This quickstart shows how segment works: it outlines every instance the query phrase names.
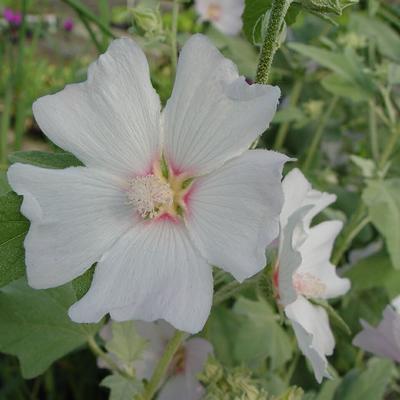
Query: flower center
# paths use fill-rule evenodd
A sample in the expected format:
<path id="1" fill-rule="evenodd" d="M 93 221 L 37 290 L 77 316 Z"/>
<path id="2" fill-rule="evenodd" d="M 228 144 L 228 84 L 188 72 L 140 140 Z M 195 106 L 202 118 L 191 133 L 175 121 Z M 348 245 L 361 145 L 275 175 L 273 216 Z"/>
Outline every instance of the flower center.
<path id="1" fill-rule="evenodd" d="M 304 295 L 304 296 L 312 298 L 316 298 L 321 297 L 325 293 L 326 289 L 326 285 L 319 279 L 311 274 L 307 273 L 302 273 L 296 272 L 293 276 L 293 285 L 298 294 Z"/>
<path id="2" fill-rule="evenodd" d="M 221 6 L 216 4 L 210 4 L 208 7 L 207 12 L 207 16 L 209 20 L 213 21 L 217 21 L 220 19 L 221 13 Z"/>
<path id="3" fill-rule="evenodd" d="M 172 207 L 174 195 L 169 183 L 162 181 L 159 177 L 152 175 L 140 176 L 133 179 L 130 183 L 130 187 L 128 193 L 129 202 L 134 205 L 140 215 L 145 219 L 152 219 L 159 215 L 163 210 Z"/>

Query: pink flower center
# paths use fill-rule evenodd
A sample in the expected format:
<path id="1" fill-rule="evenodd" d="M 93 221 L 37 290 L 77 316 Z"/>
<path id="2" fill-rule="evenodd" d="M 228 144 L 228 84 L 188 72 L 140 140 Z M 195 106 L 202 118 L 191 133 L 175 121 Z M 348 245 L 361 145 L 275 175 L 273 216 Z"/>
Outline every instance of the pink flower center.
<path id="1" fill-rule="evenodd" d="M 192 186 L 193 179 L 186 174 L 182 173 L 176 174 L 167 164 L 163 157 L 160 161 L 153 164 L 151 172 L 144 176 L 137 176 L 130 181 L 127 193 L 128 199 L 128 203 L 133 205 L 139 215 L 144 219 L 154 219 L 178 221 L 187 210 Z"/>
<path id="2" fill-rule="evenodd" d="M 302 273 L 296 272 L 293 276 L 293 285 L 297 293 L 306 296 L 304 297 L 317 298 L 323 296 L 326 290 L 326 285 L 318 278 L 309 273 Z"/>

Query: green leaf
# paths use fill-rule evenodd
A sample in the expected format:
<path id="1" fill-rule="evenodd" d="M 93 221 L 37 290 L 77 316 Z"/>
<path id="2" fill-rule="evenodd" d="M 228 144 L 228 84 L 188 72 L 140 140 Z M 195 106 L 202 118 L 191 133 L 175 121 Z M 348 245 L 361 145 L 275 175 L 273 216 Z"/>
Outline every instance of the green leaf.
<path id="1" fill-rule="evenodd" d="M 342 97 L 347 98 L 355 102 L 359 102 L 368 101 L 368 96 L 365 95 L 365 91 L 361 89 L 358 85 L 354 84 L 351 80 L 344 78 L 336 73 L 332 73 L 325 77 L 321 81 L 321 85 L 329 92 L 335 95 Z"/>
<path id="2" fill-rule="evenodd" d="M 383 399 L 386 388 L 391 378 L 391 371 L 394 367 L 393 363 L 389 360 L 373 358 L 368 361 L 367 369 L 361 373 L 357 370 L 350 371 L 344 378 L 335 393 L 334 400 L 374 400 Z"/>
<path id="3" fill-rule="evenodd" d="M 354 50 L 347 48 L 344 53 L 339 53 L 313 46 L 307 45 L 300 43 L 289 43 L 288 46 L 293 50 L 303 55 L 312 59 L 323 66 L 334 72 L 346 81 L 351 82 L 358 87 L 358 89 L 367 95 L 374 93 L 375 89 L 374 83 L 368 75 L 364 72 L 364 68 Z"/>
<path id="4" fill-rule="evenodd" d="M 347 277 L 352 281 L 352 290 L 355 291 L 370 289 L 376 287 L 382 287 L 387 290 L 389 297 L 392 298 L 399 294 L 400 282 L 400 271 L 393 269 L 389 256 L 384 252 L 376 254 L 360 261 L 351 268 L 345 275 Z"/>
<path id="5" fill-rule="evenodd" d="M 87 292 L 90 288 L 95 270 L 95 265 L 93 265 L 93 266 L 80 276 L 76 278 L 72 281 L 72 283 L 76 296 L 78 300 L 82 298 Z"/>
<path id="6" fill-rule="evenodd" d="M 390 24 L 384 22 L 375 17 L 373 17 L 360 13 L 355 13 L 350 15 L 350 27 L 358 33 L 368 37 L 368 39 L 374 41 L 377 49 L 380 53 L 388 58 L 400 62 L 400 36 L 395 30 L 390 27 Z"/>
<path id="7" fill-rule="evenodd" d="M 333 13 L 337 15 L 341 15 L 344 9 L 348 6 L 354 4 L 358 2 L 357 0 L 353 1 L 329 0 L 299 0 L 299 1 L 305 9 L 311 12 L 320 14 Z"/>
<path id="8" fill-rule="evenodd" d="M 7 176 L 6 172 L 2 171 L 0 171 L 0 196 L 1 196 L 11 191 L 12 190 L 7 180 Z"/>
<path id="9" fill-rule="evenodd" d="M 9 160 L 11 164 L 19 162 L 19 163 L 28 164 L 34 165 L 39 167 L 61 169 L 74 166 L 81 166 L 83 165 L 75 156 L 70 153 L 66 152 L 59 152 L 53 153 L 38 151 L 22 151 L 18 152 L 15 152 L 9 155 Z"/>
<path id="10" fill-rule="evenodd" d="M 369 181 L 366 188 L 363 193 L 362 197 L 364 202 L 368 207 L 369 214 L 372 222 L 385 239 L 386 243 L 393 265 L 396 269 L 400 269 L 400 177 L 386 180 L 377 180 Z"/>
<path id="11" fill-rule="evenodd" d="M 124 377 L 118 374 L 114 374 L 108 376 L 101 381 L 101 385 L 110 389 L 110 395 L 109 400 L 133 400 L 134 396 L 142 392 L 143 388 L 142 382 L 138 381 L 134 381 Z"/>
<path id="12" fill-rule="evenodd" d="M 146 346 L 147 341 L 136 332 L 134 321 L 127 321 L 125 322 L 113 322 L 111 326 L 112 332 L 112 339 L 106 343 L 106 349 L 118 357 L 122 361 L 129 364 L 138 359 L 140 355 Z"/>
<path id="13" fill-rule="evenodd" d="M 292 347 L 288 336 L 284 330 L 276 320 L 279 315 L 275 314 L 272 308 L 266 301 L 262 300 L 254 301 L 241 297 L 236 303 L 233 310 L 238 314 L 247 318 L 246 322 L 237 327 L 237 339 L 235 343 L 235 356 L 238 360 L 247 361 L 260 361 L 265 358 L 269 357 L 272 369 L 278 368 L 286 363 L 292 357 Z"/>
<path id="14" fill-rule="evenodd" d="M 237 327 L 243 322 L 241 317 L 221 306 L 212 307 L 212 311 L 209 319 L 207 323 L 207 339 L 212 343 L 217 357 L 224 365 L 229 366 L 235 365 L 235 361 L 233 351 L 236 340 Z"/>
<path id="15" fill-rule="evenodd" d="M 0 290 L 0 351 L 9 354 L 17 356 L 20 362 L 22 374 L 26 379 L 32 378 L 41 374 L 55 361 L 85 343 L 88 337 L 93 335 L 97 332 L 99 325 L 78 324 L 71 321 L 67 313 L 68 309 L 76 300 L 72 285 L 68 284 L 55 289 L 35 290 L 29 287 L 23 278 L 8 285 Z"/>
<path id="16" fill-rule="evenodd" d="M 333 380 L 325 380 L 321 386 L 321 389 L 318 394 L 315 400 L 333 400 L 335 392 L 341 381 L 340 379 L 337 379 Z"/>
<path id="17" fill-rule="evenodd" d="M 20 207 L 23 199 L 15 193 L 11 192 L 0 197 L 0 288 L 10 282 L 23 276 L 25 271 L 24 250 L 23 243 L 27 232 L 29 228 L 29 222 L 20 212 Z"/>

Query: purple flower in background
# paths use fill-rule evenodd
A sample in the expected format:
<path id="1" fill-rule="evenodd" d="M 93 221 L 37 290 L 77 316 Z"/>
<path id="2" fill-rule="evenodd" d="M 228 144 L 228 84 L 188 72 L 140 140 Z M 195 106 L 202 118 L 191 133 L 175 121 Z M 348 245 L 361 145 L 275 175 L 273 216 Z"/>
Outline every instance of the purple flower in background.
<path id="1" fill-rule="evenodd" d="M 391 359 L 400 363 L 400 314 L 393 309 L 389 304 L 384 311 L 382 320 L 376 328 L 361 320 L 363 330 L 357 334 L 352 344 L 376 355 Z"/>
<path id="2" fill-rule="evenodd" d="M 66 18 L 63 23 L 63 27 L 65 31 L 70 32 L 73 30 L 74 26 L 74 22 L 72 18 Z"/>
<path id="3" fill-rule="evenodd" d="M 11 25 L 15 26 L 19 26 L 20 25 L 22 21 L 22 17 L 21 13 L 17 11 L 13 11 L 13 10 L 9 8 L 5 8 L 3 11 L 3 16 L 6 21 Z"/>

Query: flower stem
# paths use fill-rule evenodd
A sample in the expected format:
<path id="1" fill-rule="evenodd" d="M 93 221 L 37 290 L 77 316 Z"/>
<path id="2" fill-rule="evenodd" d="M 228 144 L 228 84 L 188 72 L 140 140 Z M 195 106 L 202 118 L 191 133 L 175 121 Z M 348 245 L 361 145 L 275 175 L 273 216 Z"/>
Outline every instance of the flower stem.
<path id="1" fill-rule="evenodd" d="M 184 339 L 185 339 L 187 333 L 177 330 L 174 335 L 169 342 L 163 354 L 156 367 L 150 380 L 146 386 L 143 395 L 139 398 L 142 400 L 151 400 L 157 391 L 165 375 L 173 357 L 176 352 Z"/>
<path id="2" fill-rule="evenodd" d="M 331 100 L 327 109 L 323 115 L 322 115 L 320 120 L 318 124 L 318 127 L 314 135 L 309 149 L 304 163 L 303 168 L 304 174 L 308 171 L 312 164 L 317 150 L 319 146 L 321 139 L 327 124 L 330 116 L 338 100 L 338 96 L 334 96 Z"/>
<path id="3" fill-rule="evenodd" d="M 4 99 L 3 110 L 1 115 L 0 126 L 0 163 L 1 169 L 6 169 L 7 164 L 8 142 L 8 135 L 9 131 L 11 114 L 12 100 L 13 91 L 12 84 L 9 82 L 6 87 Z"/>
<path id="4" fill-rule="evenodd" d="M 78 1 L 76 0 L 61 0 L 68 5 L 78 13 L 83 15 L 90 21 L 97 25 L 100 30 L 105 34 L 112 38 L 115 38 L 115 36 L 107 25 L 103 23 L 103 21 L 94 14 L 85 6 Z"/>
<path id="5" fill-rule="evenodd" d="M 265 36 L 261 51 L 256 74 L 256 83 L 267 84 L 274 56 L 276 51 L 279 47 L 279 38 L 284 20 L 286 14 L 292 0 L 272 0 L 272 5 Z"/>
<path id="6" fill-rule="evenodd" d="M 178 27 L 179 5 L 179 0 L 173 0 L 172 11 L 172 16 L 171 37 L 171 62 L 173 71 L 172 72 L 173 76 L 175 76 L 176 69 L 177 63 L 177 33 Z"/>

